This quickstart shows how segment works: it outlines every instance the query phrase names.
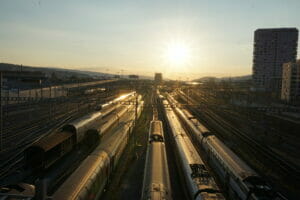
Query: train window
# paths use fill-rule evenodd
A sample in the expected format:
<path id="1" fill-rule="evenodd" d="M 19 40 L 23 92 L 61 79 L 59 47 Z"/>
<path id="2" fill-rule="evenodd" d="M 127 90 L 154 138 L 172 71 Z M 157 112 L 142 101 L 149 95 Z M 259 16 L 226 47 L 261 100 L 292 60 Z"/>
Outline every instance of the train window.
<path id="1" fill-rule="evenodd" d="M 97 174 L 95 182 L 97 182 L 97 184 L 99 184 L 102 176 L 103 171 L 104 170 L 100 169 L 96 171 L 99 172 Z"/>
<path id="2" fill-rule="evenodd" d="M 241 190 L 242 190 L 244 194 L 247 194 L 248 193 L 246 188 L 239 182 L 238 181 L 238 185 L 239 185 Z"/>
<path id="3" fill-rule="evenodd" d="M 99 188 L 97 184 L 96 185 L 94 181 L 93 185 L 91 185 L 89 192 L 89 197 L 88 195 L 89 198 L 87 199 L 95 199 L 95 197 L 97 193 L 97 191 Z"/>
<path id="4" fill-rule="evenodd" d="M 103 162 L 97 167 L 98 174 L 97 175 L 99 178 L 103 172 L 103 167 L 101 167 Z"/>
<path id="5" fill-rule="evenodd" d="M 98 170 L 95 170 L 93 173 L 93 174 L 90 179 L 91 180 L 91 184 L 95 184 L 97 180 L 97 174 Z"/>
<path id="6" fill-rule="evenodd" d="M 88 179 L 88 180 L 85 185 L 85 187 L 88 193 L 91 191 L 89 191 L 91 188 L 92 184 L 91 179 Z"/>
<path id="7" fill-rule="evenodd" d="M 79 195 L 79 199 L 86 199 L 87 195 L 88 195 L 88 192 L 85 186 L 84 189 L 83 187 Z"/>
<path id="8" fill-rule="evenodd" d="M 111 163 L 107 163 L 105 173 L 105 177 L 108 177 L 109 175 L 110 170 L 110 166 L 111 166 L 113 165 L 109 165 L 113 163 L 113 157 L 111 160 Z"/>
<path id="9" fill-rule="evenodd" d="M 240 198 L 237 192 L 235 191 L 237 190 L 233 190 L 232 192 L 234 197 L 234 199 L 240 199 Z"/>
<path id="10" fill-rule="evenodd" d="M 97 179 L 97 181 L 99 182 L 100 186 L 101 184 L 106 177 L 105 174 L 105 170 L 102 168 L 99 173 Z"/>

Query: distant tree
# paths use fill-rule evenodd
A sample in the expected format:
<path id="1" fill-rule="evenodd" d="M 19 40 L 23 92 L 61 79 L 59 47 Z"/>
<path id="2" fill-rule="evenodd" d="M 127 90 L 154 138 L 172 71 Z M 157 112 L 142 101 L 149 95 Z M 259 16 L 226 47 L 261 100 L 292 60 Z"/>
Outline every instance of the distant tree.
<path id="1" fill-rule="evenodd" d="M 57 80 L 58 78 L 55 72 L 52 72 L 51 76 L 51 80 Z"/>
<path id="2" fill-rule="evenodd" d="M 51 74 L 50 81 L 53 83 L 58 83 L 62 81 L 61 78 L 58 77 L 56 72 L 52 72 Z"/>
<path id="3" fill-rule="evenodd" d="M 206 85 L 208 89 L 215 89 L 216 87 L 216 79 L 214 78 L 209 78 L 205 84 Z"/>
<path id="4" fill-rule="evenodd" d="M 76 75 L 72 75 L 69 79 L 70 81 L 75 82 L 79 80 L 79 79 Z"/>

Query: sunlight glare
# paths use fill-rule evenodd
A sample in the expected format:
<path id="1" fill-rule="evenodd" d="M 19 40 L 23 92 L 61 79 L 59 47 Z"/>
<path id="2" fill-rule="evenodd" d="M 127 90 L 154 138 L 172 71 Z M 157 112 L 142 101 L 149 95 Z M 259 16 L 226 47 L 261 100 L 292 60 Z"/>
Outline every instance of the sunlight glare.
<path id="1" fill-rule="evenodd" d="M 166 57 L 169 63 L 179 65 L 181 64 L 185 64 L 188 60 L 190 55 L 188 54 L 190 53 L 189 50 L 186 45 L 179 43 L 175 43 L 168 45 L 168 46 L 166 50 Z"/>

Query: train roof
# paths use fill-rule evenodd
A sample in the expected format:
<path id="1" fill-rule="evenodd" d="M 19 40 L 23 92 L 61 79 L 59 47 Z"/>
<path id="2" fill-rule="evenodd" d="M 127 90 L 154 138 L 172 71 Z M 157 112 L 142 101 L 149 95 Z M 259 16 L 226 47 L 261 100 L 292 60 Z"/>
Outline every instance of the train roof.
<path id="1" fill-rule="evenodd" d="M 65 126 L 66 127 L 72 126 L 73 127 L 76 129 L 92 122 L 96 119 L 101 119 L 102 117 L 102 112 L 98 111 L 94 112 L 93 112 L 86 115 L 78 119 L 77 119 Z"/>
<path id="2" fill-rule="evenodd" d="M 189 120 L 193 123 L 193 125 L 197 127 L 202 134 L 204 133 L 208 133 L 210 132 L 203 124 L 199 122 L 200 121 L 186 109 L 180 109 L 181 112 L 182 110 L 182 112 L 186 117 Z"/>
<path id="3" fill-rule="evenodd" d="M 208 136 L 207 140 L 208 140 L 215 150 L 224 161 L 225 162 L 231 167 L 233 172 L 235 173 L 244 180 L 245 179 L 250 176 L 258 176 L 254 170 L 253 170 L 242 160 L 230 149 L 222 142 L 216 137 L 212 135 L 213 136 Z"/>
<path id="4" fill-rule="evenodd" d="M 152 142 L 164 142 L 164 138 L 163 131 L 162 122 L 158 120 L 154 120 L 150 122 L 149 135 L 149 140 L 150 144 Z"/>
<path id="5" fill-rule="evenodd" d="M 212 193 L 208 192 L 204 192 L 205 190 L 210 191 L 217 191 L 219 194 L 219 189 L 216 184 L 213 178 L 207 170 L 200 156 L 187 135 L 185 131 L 182 127 L 177 117 L 173 111 L 169 111 L 167 114 L 170 124 L 172 131 L 173 136 L 176 142 L 178 151 L 181 158 L 186 165 L 189 165 L 190 169 L 191 176 L 195 185 L 193 186 L 197 187 L 197 190 L 202 191 L 199 195 L 202 197 L 204 193 L 207 199 L 216 199 L 217 196 L 219 200 L 220 199 L 224 199 L 220 193 L 220 195 L 216 195 Z"/>
<path id="6" fill-rule="evenodd" d="M 166 181 L 167 176 L 166 171 L 167 169 L 165 165 L 167 164 L 166 161 L 165 147 L 164 143 L 152 143 L 149 147 L 149 152 L 148 156 L 150 156 L 150 163 L 147 164 L 151 165 L 146 167 L 149 169 L 151 169 L 151 171 L 144 172 L 150 174 L 151 174 L 151 181 L 155 183 L 159 183 L 161 184 L 168 181 Z"/>
<path id="7" fill-rule="evenodd" d="M 125 99 L 130 96 L 134 95 L 136 92 L 129 92 L 131 93 L 127 93 L 120 96 L 113 100 L 111 101 L 113 102 L 117 102 Z"/>
<path id="8" fill-rule="evenodd" d="M 150 134 L 154 134 L 163 135 L 163 133 L 162 122 L 158 120 L 154 120 L 150 122 Z"/>
<path id="9" fill-rule="evenodd" d="M 203 164 L 203 162 L 198 153 L 191 142 L 187 135 L 177 135 L 176 138 L 175 138 L 178 144 L 185 155 L 186 158 L 189 164 Z"/>
<path id="10" fill-rule="evenodd" d="M 103 142 L 94 150 L 93 154 L 97 154 L 102 152 L 103 151 L 107 152 L 109 156 L 110 155 L 114 153 L 113 152 L 117 149 L 114 148 L 119 145 L 117 144 L 122 142 L 122 137 L 125 137 L 126 135 L 127 134 L 123 134 L 127 132 L 129 128 L 129 124 L 133 122 L 133 115 L 134 111 L 130 111 L 125 114 L 126 115 L 121 117 L 119 123 L 118 121 L 118 126 L 114 127 L 110 130 L 108 134 L 110 134 L 109 138 L 104 142 Z"/>
<path id="11" fill-rule="evenodd" d="M 201 123 L 196 119 L 193 119 L 193 121 L 202 134 L 206 133 L 210 133 L 210 131 Z"/>
<path id="12" fill-rule="evenodd" d="M 186 109 L 181 109 L 183 113 L 184 113 L 187 118 L 192 119 L 195 117 Z"/>
<path id="13" fill-rule="evenodd" d="M 95 179 L 97 176 L 97 171 L 101 171 L 101 166 L 106 166 L 101 163 L 106 163 L 107 166 L 108 164 L 109 158 L 107 154 L 106 153 L 102 151 L 101 153 L 96 156 L 88 156 L 75 171 L 70 176 L 58 189 L 53 195 L 53 199 L 77 199 L 81 192 L 84 187 L 88 187 L 88 185 L 92 182 L 89 180 Z"/>
<path id="14" fill-rule="evenodd" d="M 174 112 L 175 111 L 170 111 L 167 113 L 170 117 L 169 118 L 171 129 L 172 127 L 173 136 L 177 142 L 177 143 L 180 147 L 180 148 L 185 155 L 186 159 L 187 159 L 188 163 L 193 164 L 203 164 L 203 162 L 197 152 L 192 143 L 187 135 L 185 131 L 182 127 L 177 117 Z"/>
<path id="15" fill-rule="evenodd" d="M 162 95 L 160 94 L 157 96 L 161 99 L 165 99 L 166 98 Z"/>
<path id="16" fill-rule="evenodd" d="M 146 164 L 145 165 L 144 175 L 143 198 L 141 199 L 170 199 L 171 193 L 171 191 L 169 179 L 169 175 L 165 150 L 165 146 L 164 143 L 152 143 L 148 148 Z"/>
<path id="17" fill-rule="evenodd" d="M 47 151 L 51 149 L 69 138 L 72 137 L 73 134 L 71 132 L 67 132 L 63 131 L 64 132 L 56 132 L 46 136 L 42 138 L 35 143 L 30 147 L 28 148 L 39 148 L 46 152 Z"/>

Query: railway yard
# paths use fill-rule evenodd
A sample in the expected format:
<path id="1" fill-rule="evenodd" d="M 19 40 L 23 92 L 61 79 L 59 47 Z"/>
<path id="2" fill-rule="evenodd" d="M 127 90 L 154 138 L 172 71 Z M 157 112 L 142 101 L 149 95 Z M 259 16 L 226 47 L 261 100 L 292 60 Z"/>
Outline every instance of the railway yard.
<path id="1" fill-rule="evenodd" d="M 209 91 L 194 86 L 190 87 L 176 83 L 162 85 L 158 85 L 151 81 L 140 81 L 117 80 L 72 85 L 62 88 L 54 87 L 48 91 L 58 89 L 60 95 L 41 96 L 4 98 L 2 104 L 3 120 L 1 137 L 0 168 L 0 199 L 52 199 L 56 200 L 75 199 L 175 199 L 209 199 L 274 200 L 299 199 L 300 172 L 299 160 L 300 136 L 296 134 L 299 124 L 290 132 L 281 126 L 287 122 L 278 123 L 278 119 L 273 118 L 269 113 L 256 110 L 238 109 Z"/>

